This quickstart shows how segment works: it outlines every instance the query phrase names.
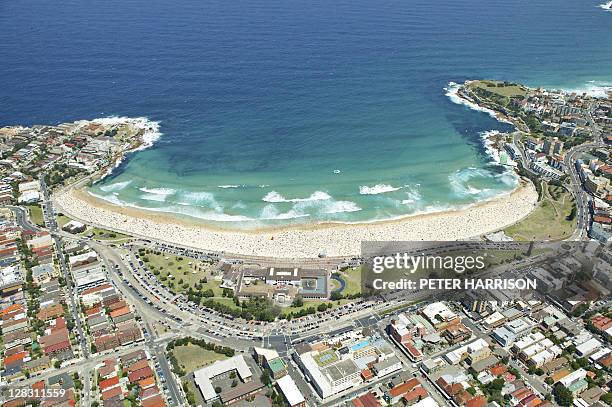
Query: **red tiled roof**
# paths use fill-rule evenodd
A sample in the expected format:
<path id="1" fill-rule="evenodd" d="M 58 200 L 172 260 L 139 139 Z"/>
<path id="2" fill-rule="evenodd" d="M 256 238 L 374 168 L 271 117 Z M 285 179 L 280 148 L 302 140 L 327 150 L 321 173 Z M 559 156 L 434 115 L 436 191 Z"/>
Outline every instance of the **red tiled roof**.
<path id="1" fill-rule="evenodd" d="M 105 391 L 102 391 L 102 400 L 107 400 L 122 394 L 122 389 L 120 386 L 116 386 Z"/>
<path id="2" fill-rule="evenodd" d="M 70 341 L 63 341 L 49 346 L 45 348 L 44 349 L 45 354 L 48 354 L 63 350 L 66 350 L 70 349 Z"/>
<path id="3" fill-rule="evenodd" d="M 160 395 L 146 399 L 141 402 L 142 407 L 165 407 L 166 405 L 163 399 Z"/>
<path id="4" fill-rule="evenodd" d="M 3 360 L 3 365 L 6 366 L 22 360 L 27 356 L 30 354 L 26 351 L 22 351 L 22 352 L 17 353 L 7 357 Z"/>
<path id="5" fill-rule="evenodd" d="M 389 392 L 390 396 L 394 398 L 408 392 L 418 385 L 420 385 L 420 381 L 416 378 L 413 378 L 403 383 L 392 388 Z"/>
<path id="6" fill-rule="evenodd" d="M 407 401 L 407 402 L 411 402 L 417 400 L 422 399 L 428 396 L 427 392 L 422 386 L 418 386 L 403 396 L 403 399 Z M 477 406 L 480 407 L 482 406 Z"/>
<path id="7" fill-rule="evenodd" d="M 152 376 L 153 376 L 153 372 L 151 368 L 148 366 L 144 368 L 133 372 L 128 375 L 128 380 L 132 383 L 133 383 L 147 377 Z"/>
<path id="8" fill-rule="evenodd" d="M 487 400 L 485 397 L 481 396 L 477 396 L 472 398 L 466 402 L 466 407 L 482 407 L 486 405 L 487 404 Z"/>
<path id="9" fill-rule="evenodd" d="M 353 405 L 356 407 L 380 407 L 381 405 L 374 395 L 372 393 L 368 393 L 352 400 Z"/>
<path id="10" fill-rule="evenodd" d="M 108 379 L 102 380 L 99 385 L 100 389 L 103 391 L 106 389 L 110 388 L 119 384 L 119 376 L 115 376 Z"/>

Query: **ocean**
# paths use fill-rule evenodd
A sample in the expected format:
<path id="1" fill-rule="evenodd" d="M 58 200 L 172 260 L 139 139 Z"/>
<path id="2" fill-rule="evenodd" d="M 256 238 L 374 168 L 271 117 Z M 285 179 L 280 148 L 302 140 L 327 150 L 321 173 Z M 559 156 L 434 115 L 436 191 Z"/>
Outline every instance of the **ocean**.
<path id="1" fill-rule="evenodd" d="M 0 2 L 0 26 L 4 27 L 0 44 L 0 125 L 53 123 L 113 116 L 144 117 L 159 123 L 161 135 L 152 147 L 129 156 L 112 174 L 89 190 L 108 202 L 167 213 L 230 229 L 317 222 L 366 222 L 454 208 L 493 198 L 515 188 L 517 180 L 512 172 L 494 163 L 482 142 L 486 131 L 511 129 L 487 114 L 457 103 L 451 84 L 479 78 L 517 81 L 529 85 L 599 93 L 612 82 L 612 12 L 600 7 L 601 0 L 486 1 L 314 0 L 204 1 L 200 0 L 64 1 L 21 0 Z"/>

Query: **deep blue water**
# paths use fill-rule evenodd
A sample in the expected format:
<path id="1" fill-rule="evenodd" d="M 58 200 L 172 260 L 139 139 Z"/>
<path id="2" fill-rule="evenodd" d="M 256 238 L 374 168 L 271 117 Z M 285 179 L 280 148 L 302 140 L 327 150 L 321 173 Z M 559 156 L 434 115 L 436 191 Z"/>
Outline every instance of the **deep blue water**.
<path id="1" fill-rule="evenodd" d="M 323 220 L 357 221 L 384 218 L 479 201 L 511 189 L 514 181 L 503 169 L 492 164 L 482 148 L 481 132 L 505 128 L 487 115 L 452 103 L 443 90 L 450 81 L 484 78 L 520 81 L 532 86 L 585 89 L 612 84 L 612 14 L 597 7 L 599 1 L 574 0 L 518 1 L 483 0 L 463 1 L 335 0 L 183 1 L 62 1 L 22 0 L 0 2 L 0 125 L 50 123 L 109 116 L 145 116 L 161 123 L 162 138 L 150 149 L 134 155 L 114 174 L 91 191 L 121 203 L 213 220 L 276 218 L 278 222 Z M 360 195 L 360 188 L 384 185 L 400 189 L 375 195 Z M 218 185 L 241 185 L 226 190 Z"/>

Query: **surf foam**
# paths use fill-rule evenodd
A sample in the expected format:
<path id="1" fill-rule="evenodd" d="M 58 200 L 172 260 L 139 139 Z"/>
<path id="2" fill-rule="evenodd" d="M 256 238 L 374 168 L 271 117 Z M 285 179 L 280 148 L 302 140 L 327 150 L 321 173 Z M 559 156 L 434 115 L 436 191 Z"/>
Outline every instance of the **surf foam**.
<path id="1" fill-rule="evenodd" d="M 359 193 L 362 195 L 375 195 L 380 194 L 397 191 L 402 187 L 394 187 L 390 185 L 386 184 L 378 184 L 373 186 L 359 186 Z"/>
<path id="2" fill-rule="evenodd" d="M 324 192 L 320 191 L 316 191 L 306 198 L 292 198 L 290 199 L 286 198 L 274 190 L 265 195 L 261 201 L 273 203 L 292 202 L 305 202 L 314 201 L 329 200 L 333 198 L 330 195 Z"/>

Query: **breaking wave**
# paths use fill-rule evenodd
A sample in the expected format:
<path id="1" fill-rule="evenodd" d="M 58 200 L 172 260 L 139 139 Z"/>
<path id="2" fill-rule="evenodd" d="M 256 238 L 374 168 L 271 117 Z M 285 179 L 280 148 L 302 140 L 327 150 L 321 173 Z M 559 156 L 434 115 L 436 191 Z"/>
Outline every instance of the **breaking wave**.
<path id="1" fill-rule="evenodd" d="M 607 11 L 612 11 L 612 1 L 607 1 L 609 2 L 598 5 L 598 7 Z"/>
<path id="2" fill-rule="evenodd" d="M 471 167 L 458 170 L 449 176 L 449 183 L 453 192 L 459 198 L 470 197 L 481 199 L 486 198 L 490 198 L 501 192 L 492 188 L 478 188 L 478 180 L 490 179 L 493 178 L 510 187 L 515 187 L 518 182 L 518 178 L 513 172 L 507 171 L 500 173 L 495 173 L 486 169 Z"/>
<path id="3" fill-rule="evenodd" d="M 452 102 L 456 104 L 463 105 L 473 110 L 486 113 L 495 119 L 501 122 L 511 124 L 510 122 L 499 117 L 494 110 L 482 107 L 475 103 L 460 96 L 459 91 L 462 85 L 451 81 L 447 86 L 443 88 L 446 92 L 445 94 Z"/>
<path id="4" fill-rule="evenodd" d="M 609 82 L 597 81 L 589 81 L 588 84 L 582 87 L 576 88 L 563 89 L 563 91 L 571 93 L 584 94 L 596 98 L 607 98 L 608 94 L 612 92 L 612 86 Z M 608 3 L 612 5 L 612 2 Z M 612 9 L 608 10 L 612 11 Z"/>
<path id="5" fill-rule="evenodd" d="M 384 184 L 378 184 L 374 186 L 359 186 L 359 193 L 362 195 L 375 195 L 380 194 L 397 191 L 402 187 L 394 187 L 390 185 Z"/>
<path id="6" fill-rule="evenodd" d="M 116 192 L 121 190 L 125 188 L 132 183 L 132 180 L 127 180 L 129 181 L 118 182 L 100 187 L 99 189 L 105 192 Z"/>
<path id="7" fill-rule="evenodd" d="M 273 203 L 292 202 L 303 202 L 316 201 L 329 200 L 333 198 L 330 195 L 324 192 L 320 191 L 316 191 L 307 198 L 294 198 L 288 199 L 284 197 L 276 191 L 271 191 L 265 195 L 261 201 Z"/>

